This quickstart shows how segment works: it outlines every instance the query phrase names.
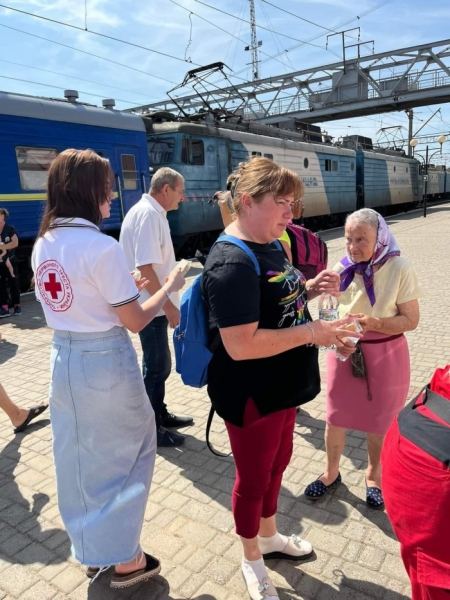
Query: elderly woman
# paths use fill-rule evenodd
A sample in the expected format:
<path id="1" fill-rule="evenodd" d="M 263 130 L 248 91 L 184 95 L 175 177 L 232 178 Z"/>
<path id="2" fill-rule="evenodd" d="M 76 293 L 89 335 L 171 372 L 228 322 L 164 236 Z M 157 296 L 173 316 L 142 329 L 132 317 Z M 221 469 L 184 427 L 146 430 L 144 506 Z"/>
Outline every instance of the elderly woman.
<path id="1" fill-rule="evenodd" d="M 348 216 L 345 228 L 347 255 L 334 268 L 341 276 L 340 317 L 351 315 L 356 317 L 363 329 L 364 337 L 352 351 L 345 347 L 340 353 L 352 357 L 344 362 L 330 352 L 327 356 L 327 385 L 325 437 L 327 460 L 324 473 L 306 488 L 305 495 L 314 501 L 321 498 L 333 487 L 342 482 L 338 464 L 345 445 L 347 428 L 367 432 L 368 464 L 366 475 L 366 502 L 370 508 L 384 508 L 384 503 L 381 490 L 381 469 L 380 458 L 384 437 L 393 420 L 405 404 L 410 384 L 410 367 L 408 347 L 404 333 L 415 329 L 420 321 L 418 300 L 422 293 L 412 266 L 402 257 L 394 237 L 381 215 L 370 209 L 361 209 Z"/>
<path id="2" fill-rule="evenodd" d="M 243 544 L 242 570 L 250 597 L 254 600 L 275 600 L 278 595 L 267 574 L 263 558 L 280 558 L 300 560 L 311 555 L 312 545 L 294 536 L 287 537 L 278 533 L 276 523 L 277 502 L 283 474 L 290 460 L 293 447 L 293 433 L 297 406 L 313 399 L 321 389 L 316 345 L 337 345 L 343 348 L 346 332 L 342 327 L 348 320 L 331 322 L 311 321 L 306 302 L 323 291 L 338 293 L 339 279 L 332 271 L 324 271 L 308 282 L 288 261 L 280 246 L 273 243 L 284 231 L 302 191 L 302 183 L 297 174 L 265 158 L 256 158 L 239 166 L 238 171 L 230 176 L 234 221 L 226 227 L 225 233 L 242 241 L 259 264 L 260 277 L 251 258 L 244 250 L 228 241 L 216 243 L 208 256 L 202 278 L 202 292 L 210 312 L 211 338 L 220 340 L 209 365 L 208 376 L 208 394 L 216 411 L 225 421 L 236 466 L 236 480 L 232 496 L 232 506 L 237 532 Z"/>

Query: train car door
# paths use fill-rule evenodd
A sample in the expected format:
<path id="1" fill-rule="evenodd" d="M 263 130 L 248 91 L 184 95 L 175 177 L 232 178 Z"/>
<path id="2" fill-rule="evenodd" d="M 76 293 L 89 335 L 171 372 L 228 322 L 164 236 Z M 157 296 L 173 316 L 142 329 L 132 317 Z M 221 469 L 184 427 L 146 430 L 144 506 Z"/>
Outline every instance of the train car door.
<path id="1" fill-rule="evenodd" d="M 114 170 L 116 188 L 122 221 L 128 211 L 141 197 L 145 191 L 140 175 L 141 170 L 140 165 L 138 149 L 133 147 L 115 146 L 116 167 Z"/>
<path id="2" fill-rule="evenodd" d="M 230 155 L 229 140 L 227 139 L 219 138 L 218 141 L 217 153 L 218 161 L 218 169 L 220 182 L 220 189 L 226 191 L 227 179 L 231 172 L 231 164 Z"/>

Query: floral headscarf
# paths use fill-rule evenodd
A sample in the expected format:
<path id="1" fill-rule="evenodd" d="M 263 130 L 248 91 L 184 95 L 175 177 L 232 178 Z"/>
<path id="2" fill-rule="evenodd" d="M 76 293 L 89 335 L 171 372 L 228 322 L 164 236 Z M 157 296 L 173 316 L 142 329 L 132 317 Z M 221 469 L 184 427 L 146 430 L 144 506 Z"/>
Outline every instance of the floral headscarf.
<path id="1" fill-rule="evenodd" d="M 400 255 L 400 251 L 394 236 L 390 230 L 384 218 L 375 211 L 371 211 L 378 217 L 378 225 L 377 240 L 375 246 L 374 252 L 370 261 L 357 263 L 353 262 L 348 253 L 340 262 L 345 268 L 340 274 L 341 280 L 340 291 L 345 291 L 353 281 L 356 272 L 362 273 L 365 288 L 372 307 L 376 301 L 374 287 L 374 271 L 373 267 L 376 265 L 381 266 L 391 257 Z"/>

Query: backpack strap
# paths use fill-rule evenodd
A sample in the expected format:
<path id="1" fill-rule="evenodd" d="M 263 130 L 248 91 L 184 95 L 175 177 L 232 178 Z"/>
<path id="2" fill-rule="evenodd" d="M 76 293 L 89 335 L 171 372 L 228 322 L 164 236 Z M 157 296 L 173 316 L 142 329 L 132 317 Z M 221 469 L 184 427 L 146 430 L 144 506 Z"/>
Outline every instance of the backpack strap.
<path id="1" fill-rule="evenodd" d="M 254 265 L 256 273 L 258 277 L 261 275 L 261 271 L 259 263 L 254 253 L 243 240 L 234 236 L 230 235 L 223 235 L 219 237 L 213 245 L 215 245 L 220 242 L 227 242 L 232 244 L 240 248 L 252 261 Z M 279 251 L 283 251 L 280 241 L 277 239 L 273 242 Z"/>
<path id="2" fill-rule="evenodd" d="M 232 452 L 231 452 L 227 454 L 220 453 L 214 450 L 209 438 L 211 426 L 215 411 L 215 410 L 211 405 L 211 408 L 208 416 L 206 430 L 206 442 L 209 449 L 213 454 L 219 457 L 228 457 L 232 455 Z"/>

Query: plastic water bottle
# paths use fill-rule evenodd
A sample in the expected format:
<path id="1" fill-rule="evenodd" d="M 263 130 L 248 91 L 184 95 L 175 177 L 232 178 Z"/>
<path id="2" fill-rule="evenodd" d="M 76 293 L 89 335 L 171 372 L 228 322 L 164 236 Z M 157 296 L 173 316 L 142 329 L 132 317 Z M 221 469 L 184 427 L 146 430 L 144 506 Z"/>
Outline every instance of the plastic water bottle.
<path id="1" fill-rule="evenodd" d="M 334 296 L 328 293 L 324 293 L 320 296 L 318 305 L 319 311 L 319 319 L 326 321 L 333 321 L 339 319 L 339 313 L 338 309 L 339 305 L 338 299 Z M 325 347 L 320 347 L 320 349 L 325 351 L 335 349 L 333 346 L 329 348 Z"/>
<path id="2" fill-rule="evenodd" d="M 334 296 L 328 293 L 324 293 L 320 295 L 318 309 L 319 307 L 319 319 L 326 321 L 333 321 L 339 319 L 339 313 L 338 309 L 339 305 L 338 299 Z"/>

